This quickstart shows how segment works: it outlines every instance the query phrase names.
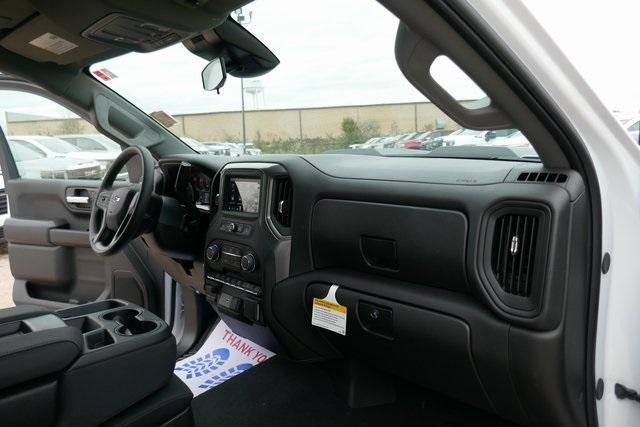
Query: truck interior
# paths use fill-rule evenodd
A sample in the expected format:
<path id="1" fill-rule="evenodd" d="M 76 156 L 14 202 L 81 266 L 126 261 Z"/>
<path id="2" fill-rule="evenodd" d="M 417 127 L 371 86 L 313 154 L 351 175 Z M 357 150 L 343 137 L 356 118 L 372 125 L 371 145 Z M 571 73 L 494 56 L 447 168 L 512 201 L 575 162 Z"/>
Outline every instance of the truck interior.
<path id="1" fill-rule="evenodd" d="M 338 152 L 310 155 L 278 154 L 232 157 L 199 155 L 159 123 L 92 75 L 90 65 L 131 52 L 152 52 L 176 44 L 205 59 L 222 62 L 228 79 L 261 75 L 286 62 L 231 18 L 231 12 L 245 5 L 247 0 L 0 0 L 0 88 L 40 95 L 68 108 L 124 148 L 101 180 L 22 178 L 5 134 L 0 134 L 0 158 L 11 214 L 4 225 L 13 276 L 15 308 L 0 309 L 0 418 L 2 426 L 190 425 L 415 425 L 426 426 L 491 425 L 547 426 L 591 425 L 595 419 L 596 386 L 593 377 L 594 329 L 601 256 L 598 242 L 599 202 L 593 168 L 575 133 L 509 50 L 465 3 L 436 0 L 378 0 L 399 21 L 394 54 L 401 73 L 417 89 L 464 128 L 496 130 L 517 128 L 529 139 L 540 160 L 477 156 L 471 147 L 456 153 L 414 157 Z M 175 363 L 194 353 L 221 319 L 237 334 L 277 355 L 195 397 L 174 372 Z M 487 94 L 489 101 L 472 109 L 456 101 L 426 70 L 442 54 L 454 61 Z M 347 326 L 339 332 L 312 325 L 316 303 L 332 294 L 344 311 Z M 117 179 L 125 170 L 129 180 Z"/>

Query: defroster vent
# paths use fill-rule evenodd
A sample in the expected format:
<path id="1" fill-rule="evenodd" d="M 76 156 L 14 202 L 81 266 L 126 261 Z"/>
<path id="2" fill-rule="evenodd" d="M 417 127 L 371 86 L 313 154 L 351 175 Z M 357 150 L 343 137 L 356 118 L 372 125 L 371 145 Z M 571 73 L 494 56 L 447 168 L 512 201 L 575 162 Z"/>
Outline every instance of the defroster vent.
<path id="1" fill-rule="evenodd" d="M 291 180 L 287 177 L 279 177 L 275 179 L 273 197 L 273 217 L 276 222 L 283 227 L 291 227 L 291 216 L 293 200 L 293 190 Z"/>
<path id="2" fill-rule="evenodd" d="M 502 289 L 507 293 L 519 296 L 527 297 L 531 296 L 537 239 L 539 230 L 539 219 L 536 215 L 513 214 L 499 216 L 495 224 L 491 257 L 491 265 L 494 276 Z"/>

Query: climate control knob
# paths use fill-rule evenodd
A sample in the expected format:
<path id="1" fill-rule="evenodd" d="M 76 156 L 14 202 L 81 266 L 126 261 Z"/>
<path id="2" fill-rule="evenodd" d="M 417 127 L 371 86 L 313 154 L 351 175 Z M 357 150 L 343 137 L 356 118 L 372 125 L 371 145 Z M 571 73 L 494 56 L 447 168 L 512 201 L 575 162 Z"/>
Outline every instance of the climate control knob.
<path id="1" fill-rule="evenodd" d="M 207 247 L 206 252 L 206 256 L 207 260 L 211 261 L 215 261 L 219 258 L 220 254 L 220 247 L 216 244 L 212 244 Z"/>
<path id="2" fill-rule="evenodd" d="M 252 272 L 255 270 L 256 266 L 256 260 L 253 254 L 245 254 L 241 259 L 241 266 L 242 270 L 248 272 Z"/>

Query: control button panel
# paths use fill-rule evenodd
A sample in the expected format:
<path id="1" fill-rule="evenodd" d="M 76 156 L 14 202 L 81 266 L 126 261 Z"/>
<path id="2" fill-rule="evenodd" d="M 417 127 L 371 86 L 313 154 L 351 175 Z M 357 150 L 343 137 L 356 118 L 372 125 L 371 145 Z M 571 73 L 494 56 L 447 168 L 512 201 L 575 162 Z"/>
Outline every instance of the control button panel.
<path id="1" fill-rule="evenodd" d="M 264 324 L 263 314 L 261 308 L 261 301 L 262 289 L 260 286 L 223 274 L 212 272 L 206 273 L 205 290 L 205 294 L 207 299 L 211 305 L 227 314 L 246 322 Z"/>
<path id="2" fill-rule="evenodd" d="M 212 266 L 219 265 L 225 267 L 250 273 L 256 271 L 258 266 L 256 255 L 252 252 L 250 248 L 221 241 L 214 241 L 209 244 L 206 249 L 205 254 L 208 264 Z"/>
<path id="3" fill-rule="evenodd" d="M 219 228 L 220 231 L 242 235 L 250 235 L 252 231 L 253 227 L 249 224 L 231 221 L 222 221 Z"/>
<path id="4" fill-rule="evenodd" d="M 207 282 L 212 282 L 218 284 L 226 285 L 236 289 L 238 289 L 256 296 L 260 296 L 262 293 L 262 289 L 260 286 L 238 279 L 232 277 L 224 274 L 213 272 L 209 272 L 207 275 Z"/>

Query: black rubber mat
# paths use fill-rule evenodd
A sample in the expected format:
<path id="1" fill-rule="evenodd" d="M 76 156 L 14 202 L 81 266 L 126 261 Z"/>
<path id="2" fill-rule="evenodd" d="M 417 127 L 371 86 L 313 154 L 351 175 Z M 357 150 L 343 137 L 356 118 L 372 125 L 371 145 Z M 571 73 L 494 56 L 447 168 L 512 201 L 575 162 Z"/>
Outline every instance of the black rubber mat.
<path id="1" fill-rule="evenodd" d="M 277 356 L 195 398 L 192 403 L 196 426 L 389 426 L 506 426 L 510 424 L 492 415 L 439 395 L 409 386 L 404 386 L 398 389 L 397 403 L 365 408 L 353 409 L 335 395 L 331 381 L 323 370 L 313 365 L 296 364 Z"/>

